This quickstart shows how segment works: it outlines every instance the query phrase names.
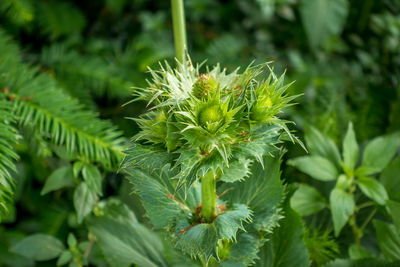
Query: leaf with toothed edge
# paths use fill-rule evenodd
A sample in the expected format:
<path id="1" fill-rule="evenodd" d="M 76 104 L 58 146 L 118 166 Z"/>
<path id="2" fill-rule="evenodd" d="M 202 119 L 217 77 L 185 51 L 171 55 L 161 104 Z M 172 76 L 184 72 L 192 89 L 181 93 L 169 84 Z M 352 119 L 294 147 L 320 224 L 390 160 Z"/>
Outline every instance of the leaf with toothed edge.
<path id="1" fill-rule="evenodd" d="M 252 162 L 252 160 L 247 159 L 249 160 L 237 160 L 231 163 L 229 167 L 225 169 L 222 175 L 219 180 L 230 183 L 244 180 L 250 174 L 250 170 L 249 169 Z"/>

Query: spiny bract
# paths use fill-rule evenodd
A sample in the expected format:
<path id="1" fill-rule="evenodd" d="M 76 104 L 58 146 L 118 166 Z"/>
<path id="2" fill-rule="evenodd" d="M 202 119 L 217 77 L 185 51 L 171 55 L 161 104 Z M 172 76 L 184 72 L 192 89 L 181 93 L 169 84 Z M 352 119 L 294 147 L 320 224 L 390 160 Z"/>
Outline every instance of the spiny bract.
<path id="1" fill-rule="evenodd" d="M 242 162 L 249 159 L 255 159 L 262 162 L 262 157 L 271 152 L 283 137 L 281 129 L 285 129 L 285 136 L 292 138 L 286 126 L 287 122 L 276 117 L 284 107 L 291 105 L 291 101 L 298 96 L 287 96 L 286 91 L 290 84 L 284 84 L 284 75 L 277 77 L 267 63 L 248 67 L 241 73 L 237 70 L 229 74 L 218 65 L 211 69 L 206 66 L 204 74 L 200 71 L 201 65 L 193 66 L 189 58 L 184 64 L 177 62 L 177 66 L 174 70 L 167 62 L 159 71 L 150 70 L 152 77 L 147 88 L 138 88 L 135 100 L 147 100 L 150 111 L 136 120 L 141 129 L 134 139 L 160 145 L 169 152 L 173 152 L 179 155 L 176 162 L 180 169 L 178 188 L 185 183 L 189 186 L 195 181 L 193 177 L 199 177 L 212 170 L 216 173 L 224 173 L 232 163 Z M 265 70 L 270 71 L 267 79 L 260 81 L 256 79 L 263 74 Z M 189 164 L 186 159 L 191 159 Z M 191 178 L 187 179 L 190 174 Z"/>

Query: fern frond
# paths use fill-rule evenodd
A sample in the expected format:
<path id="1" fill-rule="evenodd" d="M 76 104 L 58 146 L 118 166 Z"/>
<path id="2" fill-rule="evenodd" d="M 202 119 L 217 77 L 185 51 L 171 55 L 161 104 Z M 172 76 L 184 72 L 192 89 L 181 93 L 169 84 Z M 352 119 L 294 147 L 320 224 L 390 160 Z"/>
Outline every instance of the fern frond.
<path id="1" fill-rule="evenodd" d="M 13 201 L 14 181 L 11 175 L 10 171 L 16 171 L 14 161 L 18 159 L 18 156 L 15 152 L 14 148 L 16 144 L 17 140 L 17 130 L 11 125 L 14 121 L 14 116 L 12 111 L 13 105 L 7 101 L 0 98 L 0 223 L 8 213 L 8 207 Z"/>

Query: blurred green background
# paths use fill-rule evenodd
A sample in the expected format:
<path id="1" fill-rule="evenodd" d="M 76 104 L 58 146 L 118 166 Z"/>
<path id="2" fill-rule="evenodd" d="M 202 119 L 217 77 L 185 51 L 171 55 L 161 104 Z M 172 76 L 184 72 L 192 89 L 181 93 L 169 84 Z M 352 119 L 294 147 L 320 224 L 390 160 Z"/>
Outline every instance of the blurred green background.
<path id="1" fill-rule="evenodd" d="M 245 66 L 254 61 L 258 63 L 270 61 L 278 74 L 287 71 L 287 81 L 295 81 L 290 93 L 304 95 L 297 99 L 298 104 L 285 111 L 285 116 L 296 122 L 295 128 L 301 137 L 306 124 L 312 125 L 339 142 L 344 135 L 349 121 L 353 121 L 358 140 L 362 144 L 376 136 L 400 130 L 400 0 L 276 0 L 185 0 L 185 8 L 187 25 L 188 49 L 194 62 L 206 61 L 210 66 L 218 63 L 230 70 Z M 137 125 L 125 117 L 136 117 L 144 111 L 145 103 L 124 104 L 130 100 L 135 87 L 146 86 L 147 67 L 158 68 L 158 61 L 167 60 L 173 62 L 174 52 L 170 6 L 169 1 L 119 0 L 73 0 L 69 1 L 43 0 L 0 0 L 0 29 L 21 48 L 20 55 L 23 61 L 53 78 L 65 93 L 77 99 L 87 109 L 97 112 L 101 118 L 110 120 L 121 129 L 128 139 L 137 132 Z M 13 266 L 30 265 L 26 261 L 7 252 L 9 246 L 27 234 L 41 232 L 64 237 L 72 230 L 79 236 L 86 236 L 85 228 L 77 225 L 71 201 L 73 192 L 60 192 L 42 197 L 40 191 L 46 178 L 60 163 L 61 156 L 36 153 L 26 144 L 18 146 L 21 159 L 18 164 L 17 184 L 15 205 L 10 215 L 0 228 L 0 262 Z M 112 172 L 107 174 L 104 184 L 105 197 L 118 195 L 131 204 L 140 219 L 141 207 L 130 193 L 131 189 L 119 174 Z M 291 182 L 307 179 L 292 169 L 284 168 L 284 177 Z M 287 158 L 305 153 L 299 147 L 289 145 Z"/>

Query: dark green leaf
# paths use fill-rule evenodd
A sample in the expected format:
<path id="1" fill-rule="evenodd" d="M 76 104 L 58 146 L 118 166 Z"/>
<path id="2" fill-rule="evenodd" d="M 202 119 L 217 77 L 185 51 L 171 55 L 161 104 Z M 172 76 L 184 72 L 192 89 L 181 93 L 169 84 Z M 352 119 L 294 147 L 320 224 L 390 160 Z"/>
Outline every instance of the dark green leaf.
<path id="1" fill-rule="evenodd" d="M 381 182 L 384 186 L 385 187 L 390 199 L 392 199 L 400 202 L 400 157 L 398 157 L 390 163 L 383 171 L 380 176 L 380 180 Z"/>
<path id="2" fill-rule="evenodd" d="M 343 141 L 343 154 L 344 166 L 349 170 L 354 170 L 355 167 L 357 163 L 359 155 L 359 149 L 353 127 L 353 123 L 349 123 L 348 129 Z"/>
<path id="3" fill-rule="evenodd" d="M 86 216 L 91 212 L 94 207 L 96 200 L 96 192 L 90 188 L 88 186 L 85 182 L 81 182 L 75 190 L 74 194 L 73 199 L 74 206 L 78 216 L 78 222 L 81 223 Z"/>
<path id="4" fill-rule="evenodd" d="M 102 177 L 97 167 L 96 167 L 92 165 L 85 165 L 84 167 L 83 165 L 82 173 L 83 177 L 86 182 L 87 186 L 91 188 L 92 191 L 101 196 L 102 194 Z"/>
<path id="5" fill-rule="evenodd" d="M 378 220 L 374 220 L 373 223 L 375 227 L 379 246 L 382 252 L 385 257 L 385 259 L 394 261 L 395 260 L 400 260 L 400 236 L 395 229 L 394 225 Z"/>
<path id="6" fill-rule="evenodd" d="M 385 168 L 395 155 L 399 147 L 400 142 L 400 138 L 398 134 L 392 134 L 394 135 L 382 136 L 378 137 L 373 140 L 369 142 L 365 149 L 363 154 L 362 165 L 364 167 L 368 170 L 366 174 L 370 174 L 380 172 Z"/>
<path id="7" fill-rule="evenodd" d="M 318 156 L 302 156 L 304 157 L 299 157 L 288 161 L 288 164 L 297 168 L 301 171 L 309 175 L 315 179 L 323 181 L 331 181 L 336 179 L 338 175 L 338 172 L 334 164 L 325 158 Z"/>
<path id="8" fill-rule="evenodd" d="M 11 250 L 13 252 L 24 256 L 31 259 L 39 261 L 44 261 L 53 259 L 59 256 L 65 248 L 61 241 L 54 237 L 49 235 L 41 234 L 35 234 L 30 236 L 29 236 L 24 239 L 12 247 Z"/>
<path id="9" fill-rule="evenodd" d="M 391 215 L 393 219 L 393 221 L 399 235 L 400 235 L 400 203 L 395 201 L 389 200 L 387 204 Z"/>
<path id="10" fill-rule="evenodd" d="M 291 199 L 291 204 L 292 208 L 298 212 L 303 216 L 307 216 L 318 212 L 327 206 L 325 198 L 320 194 L 318 190 L 313 187 L 306 184 L 300 184 L 298 188 L 294 194 Z"/>
<path id="11" fill-rule="evenodd" d="M 49 192 L 60 189 L 64 187 L 70 186 L 74 185 L 73 174 L 73 172 L 71 166 L 64 166 L 54 171 L 47 179 L 43 188 L 41 192 L 41 195 L 47 194 Z"/>
<path id="12" fill-rule="evenodd" d="M 372 178 L 368 177 L 358 177 L 357 180 L 357 184 L 365 195 L 378 203 L 378 204 L 383 205 L 385 204 L 388 197 L 387 193 L 383 185 L 378 181 Z"/>
<path id="13" fill-rule="evenodd" d="M 314 49 L 323 44 L 330 36 L 339 34 L 343 29 L 348 12 L 348 8 L 349 6 L 347 0 L 300 0 L 300 15 L 311 47 Z"/>
<path id="14" fill-rule="evenodd" d="M 353 196 L 340 188 L 336 188 L 331 191 L 330 198 L 330 203 L 332 216 L 334 227 L 335 236 L 338 236 L 341 230 L 347 222 L 349 218 L 353 213 L 355 208 L 355 204 Z"/>
<path id="15" fill-rule="evenodd" d="M 233 242 L 229 248 L 228 257 L 221 263 L 222 267 L 245 267 L 255 263 L 254 262 L 258 257 L 259 248 L 262 242 L 258 239 L 252 235 L 247 233 L 242 232 L 238 235 L 237 242 Z"/>

